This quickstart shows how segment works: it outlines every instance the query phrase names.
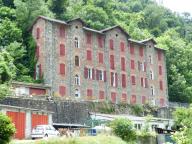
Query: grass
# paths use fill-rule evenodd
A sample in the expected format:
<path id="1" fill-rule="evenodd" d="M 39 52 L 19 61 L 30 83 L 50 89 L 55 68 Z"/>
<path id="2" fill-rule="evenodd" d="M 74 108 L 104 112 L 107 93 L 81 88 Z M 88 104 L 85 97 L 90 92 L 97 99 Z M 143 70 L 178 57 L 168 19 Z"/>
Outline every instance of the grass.
<path id="1" fill-rule="evenodd" d="M 59 138 L 53 138 L 45 140 L 23 141 L 13 141 L 9 144 L 128 144 L 119 138 L 114 136 L 101 135 L 97 135 L 99 136 L 89 136 L 73 138 L 67 138 L 63 137 Z"/>

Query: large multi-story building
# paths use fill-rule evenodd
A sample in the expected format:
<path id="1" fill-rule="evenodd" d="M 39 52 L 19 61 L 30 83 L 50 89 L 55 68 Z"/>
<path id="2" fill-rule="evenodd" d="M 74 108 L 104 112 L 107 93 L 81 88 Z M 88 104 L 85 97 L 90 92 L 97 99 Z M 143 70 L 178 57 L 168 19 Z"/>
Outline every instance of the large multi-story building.
<path id="1" fill-rule="evenodd" d="M 45 83 L 52 87 L 51 88 L 52 94 L 66 98 L 84 100 L 109 101 L 116 103 L 144 104 L 147 103 L 153 104 L 159 106 L 166 106 L 168 101 L 167 76 L 165 54 L 165 50 L 155 47 L 156 43 L 153 38 L 141 41 L 132 40 L 127 32 L 119 26 L 115 26 L 99 31 L 86 27 L 86 24 L 80 19 L 74 19 L 67 22 L 48 18 L 43 16 L 39 16 L 34 23 L 32 27 L 32 34 L 37 44 L 36 51 L 36 56 L 37 60 L 35 76 L 36 79 L 43 78 Z"/>

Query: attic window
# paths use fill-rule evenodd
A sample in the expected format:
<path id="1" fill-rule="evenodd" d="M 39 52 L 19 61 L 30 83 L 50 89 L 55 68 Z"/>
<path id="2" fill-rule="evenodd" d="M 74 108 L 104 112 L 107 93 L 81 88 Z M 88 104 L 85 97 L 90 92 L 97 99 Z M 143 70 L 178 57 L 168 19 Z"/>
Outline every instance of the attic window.
<path id="1" fill-rule="evenodd" d="M 78 29 L 78 26 L 76 26 L 76 29 Z"/>
<path id="2" fill-rule="evenodd" d="M 116 37 L 118 37 L 118 34 L 116 34 Z"/>

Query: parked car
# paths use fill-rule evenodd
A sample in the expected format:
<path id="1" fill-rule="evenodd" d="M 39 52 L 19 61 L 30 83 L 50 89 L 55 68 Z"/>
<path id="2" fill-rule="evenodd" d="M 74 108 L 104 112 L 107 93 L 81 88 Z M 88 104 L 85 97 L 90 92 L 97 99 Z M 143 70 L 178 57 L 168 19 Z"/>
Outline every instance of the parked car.
<path id="1" fill-rule="evenodd" d="M 33 128 L 31 136 L 32 139 L 42 138 L 53 137 L 60 136 L 60 133 L 51 125 L 38 125 L 34 128 Z"/>

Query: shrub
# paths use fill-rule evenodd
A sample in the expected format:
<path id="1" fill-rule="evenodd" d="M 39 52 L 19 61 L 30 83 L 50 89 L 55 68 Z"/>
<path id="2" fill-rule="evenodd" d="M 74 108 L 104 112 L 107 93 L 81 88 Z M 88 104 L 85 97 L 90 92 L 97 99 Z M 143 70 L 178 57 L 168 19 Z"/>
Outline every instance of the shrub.
<path id="1" fill-rule="evenodd" d="M 1 113 L 0 114 L 0 144 L 5 144 L 9 142 L 11 137 L 13 136 L 16 130 L 15 131 L 15 127 L 14 125 L 11 121 L 9 117 Z"/>
<path id="2" fill-rule="evenodd" d="M 136 140 L 136 133 L 133 127 L 133 125 L 131 121 L 127 119 L 123 118 L 119 118 L 121 119 L 116 119 L 110 123 L 110 127 L 111 127 L 115 135 L 116 135 L 124 140 L 128 142 L 131 142 Z"/>

